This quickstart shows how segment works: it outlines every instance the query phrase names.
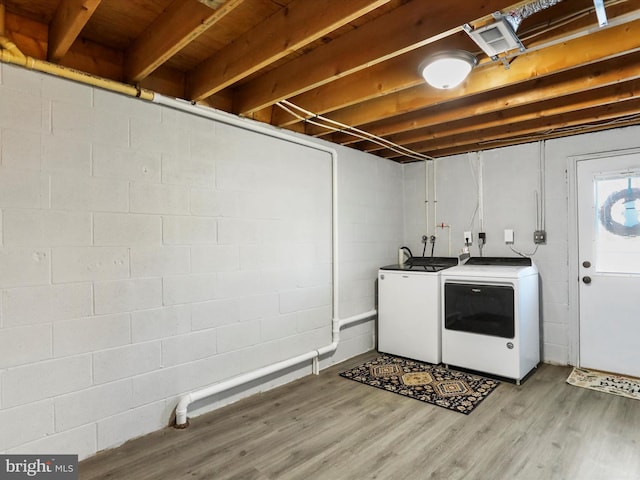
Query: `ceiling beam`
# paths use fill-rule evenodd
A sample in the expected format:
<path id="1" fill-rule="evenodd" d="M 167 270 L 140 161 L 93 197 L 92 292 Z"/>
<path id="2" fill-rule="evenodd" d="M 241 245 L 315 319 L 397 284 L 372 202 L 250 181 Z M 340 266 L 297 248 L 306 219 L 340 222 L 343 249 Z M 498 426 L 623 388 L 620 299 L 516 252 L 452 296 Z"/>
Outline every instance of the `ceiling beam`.
<path id="1" fill-rule="evenodd" d="M 188 97 L 195 101 L 216 93 L 276 61 L 383 5 L 389 0 L 301 0 L 294 0 L 291 4 L 279 11 L 208 59 L 190 73 Z"/>
<path id="2" fill-rule="evenodd" d="M 257 78 L 238 88 L 236 95 L 236 112 L 246 115 L 282 100 L 302 93 L 363 69 L 398 56 L 460 31 L 461 25 L 475 18 L 482 18 L 498 10 L 509 7 L 512 1 L 506 0 L 487 0 L 471 2 L 466 0 L 443 2 L 411 2 L 375 19 L 348 33 Z"/>
<path id="3" fill-rule="evenodd" d="M 424 80 L 418 70 L 418 65 L 431 54 L 436 53 L 440 47 L 436 42 L 403 55 L 362 70 L 289 99 L 294 104 L 320 115 L 329 112 L 392 93 L 411 87 L 424 84 Z M 292 117 L 283 110 L 276 111 L 272 123 L 281 127 L 286 127 L 301 121 Z M 468 48 L 468 39 L 456 34 L 447 40 L 447 49 Z"/>
<path id="4" fill-rule="evenodd" d="M 592 124 L 586 123 L 580 126 L 579 130 L 576 126 L 564 129 L 560 128 L 552 131 L 541 132 L 537 134 L 528 134 L 521 137 L 513 137 L 506 139 L 496 140 L 488 144 L 474 144 L 457 146 L 432 152 L 431 156 L 438 158 L 465 153 L 472 151 L 478 151 L 522 144 L 565 137 L 577 134 L 584 134 L 640 124 L 637 114 L 632 114 L 626 117 L 620 117 L 613 121 L 595 122 Z M 406 157 L 407 158 L 394 158 L 393 160 L 403 163 L 408 162 L 414 162 L 414 159 Z"/>
<path id="5" fill-rule="evenodd" d="M 574 134 L 580 133 L 580 127 L 584 124 L 605 123 L 615 123 L 617 118 L 625 118 L 629 115 L 637 114 L 640 104 L 640 98 L 635 97 L 609 104 L 600 105 L 533 119 L 528 119 L 521 122 L 510 123 L 460 135 L 454 135 L 449 137 L 426 141 L 411 145 L 411 150 L 431 155 L 437 151 L 467 145 L 484 145 L 488 148 L 493 148 L 491 143 L 505 139 L 509 139 L 531 135 L 540 135 L 562 129 L 575 128 Z M 389 150 L 380 154 L 386 158 L 393 158 L 400 156 L 395 152 Z M 636 122 L 640 124 L 640 118 L 636 117 Z"/>
<path id="6" fill-rule="evenodd" d="M 555 45 L 549 48 L 520 55 L 512 62 L 509 69 L 505 69 L 501 63 L 493 63 L 473 70 L 463 85 L 456 89 L 438 91 L 425 85 L 420 85 L 352 106 L 332 113 L 330 119 L 352 126 L 361 126 L 370 122 L 372 118 L 381 120 L 413 112 L 449 100 L 464 98 L 533 79 L 563 72 L 640 50 L 640 19 L 626 24 L 598 31 L 591 35 Z M 310 135 L 326 135 L 327 131 L 317 127 L 309 126 L 306 133 Z"/>
<path id="7" fill-rule="evenodd" d="M 156 69 L 192 41 L 244 2 L 246 0 L 221 0 L 216 3 L 218 9 L 213 9 L 202 2 L 195 0 L 174 0 L 167 8 L 131 46 L 127 51 L 125 57 L 125 78 L 132 83 L 136 83 L 148 76 Z"/>
<path id="8" fill-rule="evenodd" d="M 487 114 L 464 118 L 446 125 L 441 125 L 409 132 L 397 136 L 390 140 L 412 150 L 414 145 L 441 139 L 446 142 L 450 138 L 458 138 L 463 135 L 472 134 L 476 135 L 490 129 L 498 129 L 513 124 L 522 124 L 530 120 L 555 117 L 576 111 L 584 111 L 588 109 L 606 105 L 611 105 L 631 99 L 637 96 L 640 91 L 640 80 L 635 80 L 608 86 L 595 90 L 580 92 L 564 98 L 560 102 L 556 99 L 549 99 L 543 102 L 532 103 L 512 110 L 507 114 L 498 111 Z M 364 149 L 370 154 L 384 149 L 380 146 L 372 143 L 371 148 Z"/>
<path id="9" fill-rule="evenodd" d="M 476 119 L 482 115 L 500 113 L 502 117 L 511 120 L 511 112 L 515 109 L 548 101 L 553 101 L 558 104 L 565 102 L 567 97 L 584 92 L 596 96 L 595 92 L 609 86 L 619 87 L 629 80 L 640 79 L 640 51 L 631 55 L 617 58 L 595 65 L 570 71 L 566 74 L 542 78 L 494 91 L 490 94 L 480 95 L 467 101 L 453 102 L 451 106 L 426 109 L 371 125 L 367 128 L 367 132 L 384 137 L 391 141 L 403 144 L 412 141 L 428 129 L 436 129 L 440 125 L 449 125 L 466 118 Z M 350 144 L 359 149 L 364 146 L 359 140 L 337 135 L 332 140 L 349 140 L 340 142 L 344 145 Z"/>
<path id="10" fill-rule="evenodd" d="M 49 27 L 48 41 L 47 60 L 55 63 L 62 59 L 76 39 L 97 8 L 100 4 L 102 0 L 65 0 L 60 2 L 58 7 L 55 12 Z"/>
<path id="11" fill-rule="evenodd" d="M 418 71 L 418 67 L 422 61 L 430 55 L 442 50 L 461 49 L 469 49 L 469 38 L 462 32 L 448 38 L 345 77 L 289 99 L 293 103 L 317 114 L 325 114 L 363 101 L 425 83 Z M 518 31 L 522 39 L 532 37 L 525 42 L 529 50 L 547 47 L 562 40 L 588 34 L 593 29 L 593 19 L 588 15 L 575 14 L 576 18 L 568 23 L 562 22 L 559 26 L 545 25 L 544 30 L 551 30 L 543 39 L 533 35 L 540 30 L 534 26 L 529 30 Z M 610 17 L 619 22 L 633 20 L 633 15 L 637 15 L 637 9 L 628 3 L 624 2 L 610 7 Z M 271 123 L 283 127 L 289 126 L 301 121 L 282 110 L 276 111 Z M 486 63 L 490 61 L 482 52 L 475 52 L 480 61 Z M 300 126 L 296 131 L 304 131 Z"/>

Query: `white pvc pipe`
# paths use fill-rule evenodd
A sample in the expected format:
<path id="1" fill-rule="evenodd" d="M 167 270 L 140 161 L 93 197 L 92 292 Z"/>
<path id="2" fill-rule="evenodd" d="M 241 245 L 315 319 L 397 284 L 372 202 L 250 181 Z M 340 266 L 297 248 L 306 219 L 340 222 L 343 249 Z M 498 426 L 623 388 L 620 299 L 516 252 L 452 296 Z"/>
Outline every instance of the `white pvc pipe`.
<path id="1" fill-rule="evenodd" d="M 165 106 L 241 128 L 312 148 L 329 153 L 332 159 L 332 281 L 333 285 L 332 296 L 332 343 L 326 346 L 268 366 L 261 368 L 195 391 L 190 392 L 181 396 L 176 409 L 176 427 L 183 428 L 187 426 L 187 408 L 193 402 L 263 377 L 309 360 L 314 360 L 314 372 L 317 373 L 317 359 L 321 356 L 336 350 L 339 342 L 339 332 L 341 327 L 372 317 L 377 313 L 376 309 L 340 320 L 338 303 L 339 293 L 338 219 L 337 198 L 338 181 L 337 170 L 337 151 L 334 149 L 294 135 L 294 134 L 263 125 L 257 122 L 206 107 L 202 107 L 185 101 L 154 94 L 153 102 Z"/>

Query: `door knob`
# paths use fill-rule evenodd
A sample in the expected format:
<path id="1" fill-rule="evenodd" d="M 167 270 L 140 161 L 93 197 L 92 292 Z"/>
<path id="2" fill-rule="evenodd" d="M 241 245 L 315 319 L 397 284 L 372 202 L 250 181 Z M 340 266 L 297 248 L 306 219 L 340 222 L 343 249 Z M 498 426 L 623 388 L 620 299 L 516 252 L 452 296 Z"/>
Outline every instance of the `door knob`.
<path id="1" fill-rule="evenodd" d="M 588 284 L 592 283 L 591 282 L 591 277 L 587 276 L 584 276 L 582 279 L 583 283 Z"/>
<path id="2" fill-rule="evenodd" d="M 584 268 L 590 268 L 591 266 L 591 262 L 587 261 L 584 261 L 583 264 L 582 264 Z"/>

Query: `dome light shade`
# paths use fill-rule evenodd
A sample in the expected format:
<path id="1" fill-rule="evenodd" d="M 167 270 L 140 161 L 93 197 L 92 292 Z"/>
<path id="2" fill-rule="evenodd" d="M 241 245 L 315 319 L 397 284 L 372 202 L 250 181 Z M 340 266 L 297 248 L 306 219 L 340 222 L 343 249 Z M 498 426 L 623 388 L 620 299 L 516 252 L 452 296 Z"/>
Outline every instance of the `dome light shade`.
<path id="1" fill-rule="evenodd" d="M 461 50 L 455 50 L 438 53 L 426 59 L 420 68 L 422 74 L 426 81 L 432 86 L 439 89 L 451 89 L 461 84 L 466 78 L 472 69 L 477 63 L 477 58 L 468 52 Z"/>

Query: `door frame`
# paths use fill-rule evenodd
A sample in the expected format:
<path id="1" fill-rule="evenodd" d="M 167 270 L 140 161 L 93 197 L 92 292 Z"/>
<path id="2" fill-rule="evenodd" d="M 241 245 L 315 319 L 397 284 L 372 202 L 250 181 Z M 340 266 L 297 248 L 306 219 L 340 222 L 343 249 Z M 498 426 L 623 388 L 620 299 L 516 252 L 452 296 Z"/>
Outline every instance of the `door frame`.
<path id="1" fill-rule="evenodd" d="M 583 161 L 636 154 L 640 154 L 640 148 L 631 148 L 633 149 L 613 150 L 577 155 L 567 157 L 568 203 L 568 297 L 569 302 L 568 309 L 569 318 L 568 331 L 568 351 L 569 363 L 580 368 L 580 332 L 579 261 L 578 250 L 579 246 L 578 229 L 578 191 L 577 178 L 578 162 Z"/>

